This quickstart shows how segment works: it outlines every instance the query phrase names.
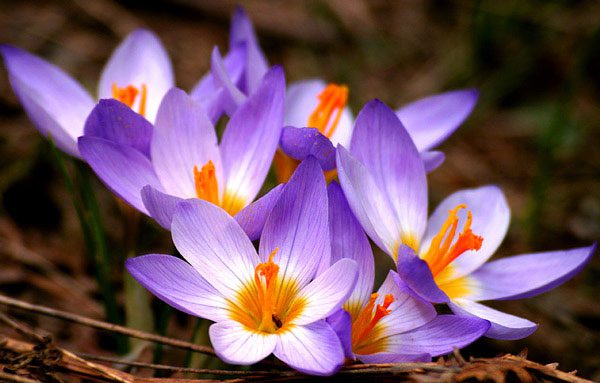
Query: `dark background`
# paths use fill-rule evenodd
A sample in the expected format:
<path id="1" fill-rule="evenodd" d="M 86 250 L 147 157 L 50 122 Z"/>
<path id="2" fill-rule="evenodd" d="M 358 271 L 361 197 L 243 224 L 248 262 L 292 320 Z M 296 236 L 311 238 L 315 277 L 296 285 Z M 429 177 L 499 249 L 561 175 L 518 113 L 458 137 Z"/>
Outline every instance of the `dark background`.
<path id="1" fill-rule="evenodd" d="M 473 115 L 454 136 L 440 147 L 448 155 L 445 164 L 430 176 L 431 207 L 454 190 L 492 183 L 505 190 L 512 212 L 511 229 L 497 256 L 588 245 L 600 236 L 600 3 L 596 1 L 361 1 L 357 0 L 257 1 L 242 2 L 254 22 L 263 48 L 272 63 L 283 63 L 288 81 L 314 77 L 349 84 L 352 107 L 356 113 L 365 102 L 377 96 L 393 107 L 430 94 L 460 87 L 479 87 L 482 95 Z M 8 84 L 5 70 L 0 72 L 0 291 L 11 296 L 94 317 L 102 317 L 91 264 L 84 256 L 83 240 L 72 203 L 46 143 L 28 121 Z M 188 91 L 209 68 L 209 53 L 215 44 L 226 50 L 230 15 L 235 5 L 234 1 L 71 1 L 3 1 L 0 5 L 0 40 L 34 52 L 70 72 L 94 94 L 99 74 L 112 49 L 135 27 L 147 26 L 161 37 L 173 61 L 178 86 Z M 528 339 L 516 342 L 482 340 L 465 351 L 466 355 L 487 356 L 529 348 L 530 358 L 542 363 L 558 362 L 565 371 L 577 369 L 586 377 L 600 379 L 600 262 L 598 254 L 579 276 L 556 290 L 531 299 L 491 305 L 540 323 L 540 329 Z M 84 352 L 111 352 L 112 346 L 92 331 L 40 316 L 34 323 L 58 336 L 61 345 Z M 121 244 L 126 243 L 123 213 L 101 183 L 95 183 L 117 268 L 122 264 Z M 138 253 L 171 250 L 169 235 L 144 218 L 141 225 Z M 183 315 L 170 320 L 167 334 L 187 338 L 192 325 Z M 122 276 L 114 274 L 117 287 Z"/>

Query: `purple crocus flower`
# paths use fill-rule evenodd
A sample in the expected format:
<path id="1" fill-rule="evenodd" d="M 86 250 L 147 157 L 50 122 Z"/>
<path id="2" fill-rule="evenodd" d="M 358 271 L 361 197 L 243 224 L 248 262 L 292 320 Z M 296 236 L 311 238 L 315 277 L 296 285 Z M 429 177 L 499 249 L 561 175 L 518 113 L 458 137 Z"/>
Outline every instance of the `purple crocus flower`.
<path id="1" fill-rule="evenodd" d="M 177 89 L 169 90 L 160 105 L 154 127 L 138 115 L 114 100 L 103 100 L 92 112 L 86 124 L 86 134 L 79 139 L 79 149 L 83 157 L 107 186 L 121 198 L 142 212 L 151 216 L 162 226 L 169 229 L 174 208 L 181 199 L 199 198 L 219 206 L 238 219 L 253 239 L 257 238 L 268 212 L 281 190 L 276 188 L 252 206 L 248 206 L 257 195 L 268 172 L 278 141 L 282 125 L 285 82 L 282 67 L 274 67 L 263 78 L 260 86 L 240 107 L 230 119 L 219 144 L 214 127 L 203 108 L 184 92 Z"/>
<path id="2" fill-rule="evenodd" d="M 283 131 L 280 145 L 282 150 L 275 159 L 280 182 L 285 182 L 297 162 L 309 154 L 318 157 L 324 170 L 335 169 L 335 147 L 339 144 L 348 148 L 351 141 L 354 123 L 352 113 L 347 104 L 349 90 L 347 86 L 332 83 L 328 84 L 318 78 L 296 82 L 289 86 L 286 97 L 286 112 L 284 120 L 286 127 Z M 396 113 L 414 141 L 425 163 L 427 171 L 432 171 L 444 161 L 443 153 L 431 150 L 454 132 L 472 111 L 478 98 L 478 92 L 473 89 L 451 91 L 434 95 L 413 102 L 397 110 Z"/>
<path id="3" fill-rule="evenodd" d="M 515 339 L 527 336 L 535 330 L 536 325 L 530 321 L 500 312 L 477 303 L 484 300 L 525 298 L 547 291 L 574 276 L 590 260 L 596 246 L 567 250 L 515 256 L 486 263 L 499 246 L 508 228 L 510 212 L 502 192 L 497 187 L 489 186 L 456 192 L 444 201 L 427 220 L 427 188 L 426 173 L 417 148 L 395 113 L 377 99 L 366 105 L 358 116 L 349 151 L 342 146 L 338 146 L 337 157 L 338 172 L 342 188 L 356 217 L 372 240 L 397 262 L 398 273 L 402 280 L 421 297 L 432 302 L 447 302 L 456 313 L 475 315 L 493 322 L 487 336 L 500 339 Z"/>
<path id="4" fill-rule="evenodd" d="M 261 237 L 258 254 L 238 223 L 221 209 L 205 201 L 199 200 L 181 202 L 175 212 L 172 229 L 173 241 L 186 261 L 167 255 L 152 254 L 130 259 L 125 264 L 130 273 L 152 293 L 179 310 L 214 321 L 209 330 L 210 339 L 217 355 L 227 363 L 248 365 L 258 362 L 271 353 L 295 369 L 314 375 L 332 375 L 344 362 L 344 353 L 336 333 L 324 319 L 338 309 L 354 288 L 357 275 L 357 263 L 348 259 L 340 260 L 317 276 L 317 270 L 324 260 L 330 260 L 326 185 L 321 169 L 316 160 L 309 158 L 301 164 L 283 192 L 268 218 Z"/>
<path id="5" fill-rule="evenodd" d="M 369 242 L 359 223 L 354 216 L 339 185 L 334 181 L 328 186 L 330 234 L 332 251 L 331 256 L 332 263 L 347 258 L 354 260 L 358 266 L 358 277 L 355 289 L 346 302 L 341 310 L 328 319 L 340 337 L 348 358 L 357 359 L 365 363 L 386 363 L 416 361 L 428 361 L 433 357 L 451 352 L 454 347 L 464 347 L 479 338 L 489 329 L 490 325 L 488 321 L 470 316 L 438 315 L 432 304 L 417 296 L 391 271 L 377 292 L 372 295 L 374 280 L 374 259 Z"/>

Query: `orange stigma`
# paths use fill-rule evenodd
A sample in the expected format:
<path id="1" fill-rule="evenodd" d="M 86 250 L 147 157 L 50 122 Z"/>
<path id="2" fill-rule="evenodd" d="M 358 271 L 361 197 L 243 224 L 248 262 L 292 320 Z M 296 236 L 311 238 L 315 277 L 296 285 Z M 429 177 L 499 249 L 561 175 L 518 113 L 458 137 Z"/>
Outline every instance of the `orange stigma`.
<path id="1" fill-rule="evenodd" d="M 389 307 L 395 300 L 392 294 L 387 294 L 384 298 L 383 304 L 375 305 L 375 302 L 378 297 L 378 293 L 373 293 L 370 298 L 369 302 L 365 306 L 360 312 L 352 325 L 352 337 L 351 335 L 353 349 L 355 351 L 361 348 L 367 343 L 370 334 L 380 320 L 391 313 Z M 367 354 L 371 352 L 360 352 Z"/>
<path id="2" fill-rule="evenodd" d="M 307 125 L 310 127 L 316 128 L 324 135 L 329 138 L 332 136 L 339 122 L 343 110 L 346 105 L 349 91 L 347 86 L 330 83 L 326 87 L 317 97 L 319 103 L 309 117 Z"/>
<path id="3" fill-rule="evenodd" d="M 139 111 L 139 115 L 145 116 L 146 109 L 147 89 L 145 84 L 141 84 L 141 91 L 137 88 L 132 85 L 128 85 L 125 87 L 118 87 L 116 83 L 112 83 L 112 94 L 113 98 L 123 103 L 132 108 L 139 93 L 140 94 Z"/>
<path id="4" fill-rule="evenodd" d="M 274 257 L 280 248 L 276 247 L 271 253 L 267 262 L 258 264 L 255 269 L 255 273 L 254 278 L 258 292 L 258 296 L 259 304 L 262 309 L 262 318 L 259 325 L 259 329 L 263 330 L 267 329 L 276 330 L 282 327 L 281 318 L 278 317 L 275 312 L 275 304 L 274 300 L 275 284 L 279 270 L 279 266 L 273 262 Z"/>
<path id="5" fill-rule="evenodd" d="M 199 172 L 198 166 L 194 166 L 193 173 L 194 171 L 194 180 L 197 197 L 217 205 L 219 205 L 219 199 L 217 178 L 216 176 L 215 167 L 212 161 L 208 161 Z"/>
<path id="6" fill-rule="evenodd" d="M 454 209 L 449 211 L 449 216 L 431 242 L 429 249 L 423 259 L 427 262 L 434 277 L 438 274 L 455 259 L 465 252 L 471 250 L 480 250 L 483 241 L 482 237 L 474 234 L 471 229 L 472 219 L 472 215 L 471 211 L 467 211 L 467 219 L 461 233 L 459 233 L 457 240 L 452 244 L 456 233 L 459 220 L 457 214 L 459 210 L 468 208 L 465 204 L 459 204 Z"/>

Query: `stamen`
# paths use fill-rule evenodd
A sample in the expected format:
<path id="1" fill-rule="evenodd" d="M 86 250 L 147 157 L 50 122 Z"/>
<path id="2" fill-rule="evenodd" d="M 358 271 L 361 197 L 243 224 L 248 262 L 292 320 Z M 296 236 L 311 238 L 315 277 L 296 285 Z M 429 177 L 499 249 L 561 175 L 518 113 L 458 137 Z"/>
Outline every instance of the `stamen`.
<path id="1" fill-rule="evenodd" d="M 392 294 L 387 294 L 384 298 L 383 304 L 375 306 L 375 302 L 378 297 L 378 293 L 373 293 L 371 296 L 369 301 L 361 311 L 352 325 L 352 344 L 354 349 L 367 339 L 369 334 L 375 327 L 380 320 L 391 313 L 389 306 L 396 300 Z"/>
<path id="2" fill-rule="evenodd" d="M 271 253 L 267 262 L 258 264 L 255 269 L 255 273 L 254 277 L 258 292 L 259 303 L 262 309 L 262 315 L 261 322 L 259 325 L 259 330 L 273 329 L 274 325 L 276 330 L 284 326 L 281 320 L 274 311 L 274 297 L 275 283 L 279 270 L 279 266 L 273 262 L 274 257 L 280 248 L 276 247 Z"/>
<path id="3" fill-rule="evenodd" d="M 128 85 L 125 87 L 118 87 L 116 83 L 112 83 L 112 94 L 113 98 L 123 103 L 129 107 L 132 108 L 135 102 L 137 96 L 140 94 L 139 113 L 140 115 L 145 116 L 146 108 L 147 92 L 147 88 L 145 84 L 141 84 L 141 95 L 139 89 L 132 85 Z"/>
<path id="4" fill-rule="evenodd" d="M 218 184 L 216 174 L 215 167 L 212 161 L 208 161 L 199 172 L 197 166 L 194 166 L 193 173 L 194 171 L 194 178 L 196 193 L 198 198 L 205 200 L 214 204 L 219 205 Z"/>
<path id="5" fill-rule="evenodd" d="M 329 139 L 333 134 L 339 122 L 343 110 L 346 105 L 348 97 L 348 87 L 344 85 L 339 85 L 331 83 L 317 96 L 319 103 L 309 117 L 307 125 L 310 127 L 316 128 Z M 332 122 L 332 116 L 335 116 Z"/>
<path id="6" fill-rule="evenodd" d="M 471 211 L 467 211 L 467 219 L 461 233 L 460 232 L 457 239 L 452 246 L 457 229 L 459 220 L 457 214 L 459 210 L 468 208 L 465 204 L 459 204 L 454 209 L 449 211 L 449 216 L 442 226 L 440 230 L 432 240 L 427 253 L 423 258 L 427 262 L 434 277 L 440 273 L 444 268 L 466 251 L 473 250 L 479 250 L 482 244 L 483 238 L 473 233 L 471 229 L 472 219 L 472 215 Z"/>

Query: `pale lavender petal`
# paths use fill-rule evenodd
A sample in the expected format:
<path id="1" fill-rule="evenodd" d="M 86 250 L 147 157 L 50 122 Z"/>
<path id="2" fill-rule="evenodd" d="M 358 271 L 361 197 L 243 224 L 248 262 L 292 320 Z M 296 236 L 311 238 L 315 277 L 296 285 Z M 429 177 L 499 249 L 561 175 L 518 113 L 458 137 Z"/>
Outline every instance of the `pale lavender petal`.
<path id="1" fill-rule="evenodd" d="M 332 328 L 336 333 L 339 338 L 345 354 L 346 358 L 354 359 L 354 354 L 352 351 L 352 344 L 351 340 L 352 330 L 352 321 L 351 317 L 349 313 L 343 309 L 340 309 L 327 318 L 327 322 Z"/>
<path id="2" fill-rule="evenodd" d="M 255 268 L 259 261 L 255 250 L 251 242 L 237 223 L 227 212 L 213 204 L 199 199 L 180 202 L 174 214 L 171 228 L 174 244 L 185 259 L 213 286 L 228 299 L 234 299 L 244 284 L 248 283 L 253 280 Z"/>
<path id="3" fill-rule="evenodd" d="M 143 203 L 151 217 L 160 225 L 170 231 L 173 215 L 179 202 L 183 201 L 183 199 L 159 191 L 150 185 L 146 185 L 141 191 L 142 199 Z"/>
<path id="4" fill-rule="evenodd" d="M 211 74 L 216 88 L 223 90 L 220 96 L 220 106 L 228 115 L 232 115 L 243 103 L 247 97 L 236 85 L 233 78 L 229 74 L 217 47 L 215 46 L 212 52 L 211 59 Z"/>
<path id="5" fill-rule="evenodd" d="M 17 97 L 21 102 L 29 117 L 40 132 L 45 136 L 50 136 L 58 147 L 69 154 L 78 157 L 77 138 L 82 135 L 85 121 L 95 102 L 87 91 L 77 82 L 61 69 L 32 54 L 18 48 L 7 45 L 1 45 L 0 52 L 4 59 L 10 82 Z"/>
<path id="6" fill-rule="evenodd" d="M 294 319 L 294 324 L 305 325 L 327 317 L 340 309 L 352 292 L 356 283 L 358 270 L 356 262 L 350 259 L 341 259 L 334 264 L 319 275 L 299 292 L 297 296 L 305 300 L 306 304 L 298 317 Z"/>
<path id="7" fill-rule="evenodd" d="M 155 128 L 151 146 L 152 160 L 155 171 L 167 193 L 182 198 L 192 198 L 197 197 L 194 178 L 194 166 L 200 169 L 211 160 L 214 164 L 218 183 L 222 191 L 224 180 L 218 142 L 214 127 L 210 121 L 204 109 L 182 90 L 173 88 L 165 96 L 160 106 L 156 119 Z"/>
<path id="8" fill-rule="evenodd" d="M 229 316 L 228 303 L 225 298 L 195 271 L 192 266 L 180 259 L 169 255 L 155 254 L 142 256 L 128 259 L 126 263 L 126 267 L 130 274 L 143 286 L 159 298 L 180 311 L 214 321 L 226 320 Z"/>
<path id="9" fill-rule="evenodd" d="M 216 123 L 224 111 L 223 108 L 224 97 L 229 97 L 225 94 L 225 90 L 220 87 L 211 72 L 207 72 L 192 90 L 190 94 L 192 98 L 203 106 L 212 122 Z M 223 58 L 222 62 L 228 77 L 235 85 L 239 87 L 244 73 L 246 60 L 246 48 L 244 44 L 240 44 L 231 48 L 227 55 Z"/>
<path id="10" fill-rule="evenodd" d="M 301 163 L 285 187 L 265 223 L 260 243 L 259 254 L 265 259 L 278 247 L 278 251 L 274 258 L 280 267 L 280 274 L 283 281 L 292 278 L 302 287 L 312 280 L 321 262 L 330 265 L 330 253 L 326 185 L 323 173 L 316 159 L 310 157 Z"/>
<path id="11" fill-rule="evenodd" d="M 430 302 L 437 303 L 449 302 L 448 296 L 439 288 L 434 280 L 428 264 L 417 256 L 412 249 L 405 245 L 401 245 L 398 251 L 397 269 L 399 278 L 412 290 L 420 297 Z"/>
<path id="12" fill-rule="evenodd" d="M 284 184 L 280 184 L 271 190 L 265 195 L 244 208 L 234 216 L 235 219 L 252 241 L 259 239 L 268 216 L 278 200 L 283 190 Z"/>
<path id="13" fill-rule="evenodd" d="M 269 334 L 250 330 L 241 324 L 232 320 L 228 320 L 211 325 L 209 329 L 209 336 L 214 349 L 217 356 L 227 363 L 242 365 L 250 365 L 260 361 L 272 353 L 275 348 L 277 341 L 277 336 L 273 334 Z"/>
<path id="14" fill-rule="evenodd" d="M 427 353 L 417 354 L 412 355 L 389 352 L 381 352 L 379 353 L 370 354 L 366 355 L 362 354 L 357 354 L 356 357 L 362 362 L 368 364 L 374 363 L 376 364 L 399 363 L 422 362 L 430 362 L 432 359 L 431 355 Z"/>
<path id="15" fill-rule="evenodd" d="M 153 126 L 145 118 L 131 110 L 128 106 L 114 99 L 105 99 L 100 101 L 89 115 L 85 123 L 84 131 L 84 135 L 89 136 L 103 138 L 121 144 L 133 147 L 148 157 L 150 157 L 150 144 L 153 132 Z"/>
<path id="16" fill-rule="evenodd" d="M 485 319 L 491 322 L 491 328 L 486 332 L 485 336 L 490 338 L 502 340 L 516 340 L 524 338 L 532 334 L 537 329 L 538 325 L 528 320 L 498 311 L 478 303 L 465 299 L 455 299 L 449 305 L 453 312 L 460 315 L 468 315 Z"/>
<path id="17" fill-rule="evenodd" d="M 354 260 L 358 266 L 358 276 L 356 285 L 345 306 L 349 311 L 353 311 L 362 308 L 368 301 L 373 290 L 374 278 L 374 260 L 371 246 L 362 228 L 351 211 L 347 201 L 338 183 L 334 181 L 328 185 L 329 215 L 329 223 L 331 247 L 331 259 L 332 263 L 345 258 Z"/>
<path id="18" fill-rule="evenodd" d="M 479 92 L 475 89 L 467 89 L 446 92 L 421 99 L 404 106 L 395 112 L 409 133 L 416 145 L 419 151 L 429 150 L 443 141 L 452 134 L 469 115 L 475 106 L 479 96 Z"/>
<path id="19" fill-rule="evenodd" d="M 268 62 L 264 54 L 260 48 L 252 23 L 248 16 L 242 7 L 237 7 L 232 17 L 232 21 L 230 33 L 230 49 L 239 44 L 245 44 L 247 48 L 247 59 L 244 80 L 245 83 L 241 90 L 250 96 L 260 85 L 260 81 L 268 70 Z"/>
<path id="20" fill-rule="evenodd" d="M 143 213 L 149 214 L 142 201 L 141 192 L 142 188 L 148 184 L 162 191 L 160 183 L 153 170 L 150 161 L 145 155 L 131 147 L 106 140 L 101 138 L 82 136 L 79 140 L 79 150 L 82 156 L 98 176 L 112 192 Z"/>
<path id="21" fill-rule="evenodd" d="M 452 279 L 469 274 L 487 261 L 499 247 L 508 229 L 510 221 L 510 210 L 502 192 L 497 186 L 484 186 L 479 188 L 459 191 L 451 195 L 439 204 L 431 216 L 421 246 L 421 256 L 426 253 L 429 248 L 432 238 L 437 234 L 448 217 L 448 211 L 453 209 L 460 204 L 466 204 L 468 209 L 462 209 L 458 214 L 459 220 L 458 227 L 462 228 L 465 223 L 467 216 L 466 210 L 471 210 L 473 218 L 471 228 L 474 234 L 482 236 L 483 242 L 479 251 L 467 251 L 452 262 Z"/>
<path id="22" fill-rule="evenodd" d="M 445 155 L 443 152 L 435 151 L 428 151 L 426 152 L 421 152 L 420 155 L 425 167 L 426 172 L 429 173 L 438 168 L 445 160 Z"/>
<path id="23" fill-rule="evenodd" d="M 391 336 L 386 339 L 388 346 L 388 350 L 402 354 L 407 354 L 414 355 L 427 353 L 434 357 L 452 352 L 454 348 L 463 348 L 478 339 L 486 333 L 490 327 L 490 322 L 472 316 L 440 315 L 425 325 L 408 332 Z"/>
<path id="24" fill-rule="evenodd" d="M 174 86 L 174 76 L 171 62 L 165 49 L 156 35 L 151 31 L 144 29 L 137 29 L 128 35 L 125 39 L 115 50 L 104 68 L 100 78 L 98 91 L 100 99 L 112 98 L 112 87 L 114 83 L 121 88 L 130 85 L 140 89 L 144 83 L 147 89 L 146 110 L 145 117 L 153 123 L 161 101 L 168 90 Z M 139 111 L 139 96 L 133 106 L 134 111 Z"/>
<path id="25" fill-rule="evenodd" d="M 266 177 L 279 142 L 282 127 L 283 113 L 283 103 L 285 88 L 285 81 L 283 71 L 279 65 L 271 69 L 264 77 L 259 88 L 251 95 L 231 118 L 223 134 L 220 145 L 226 180 L 226 195 L 233 199 L 245 202 L 244 206 L 250 203 L 257 195 Z"/>
<path id="26" fill-rule="evenodd" d="M 356 159 L 364 164 L 387 199 L 400 226 L 401 237 L 419 241 L 425 229 L 427 221 L 427 184 L 425 168 L 418 151 L 402 124 L 392 110 L 379 100 L 374 100 L 365 105 L 357 117 L 352 138 L 350 151 Z"/>
<path id="27" fill-rule="evenodd" d="M 395 299 L 393 303 L 389 306 L 390 314 L 382 318 L 379 323 L 385 328 L 386 334 L 392 335 L 409 331 L 419 327 L 429 322 L 435 318 L 437 314 L 433 305 L 427 301 L 420 298 L 405 285 L 397 282 L 397 274 L 393 271 L 389 271 L 388 275 L 378 291 L 378 295 L 377 303 L 382 304 L 386 295 L 391 294 Z"/>
<path id="28" fill-rule="evenodd" d="M 324 171 L 327 171 L 335 168 L 335 149 L 330 140 L 319 132 L 317 128 L 298 128 L 289 126 L 283 128 L 280 140 L 280 147 L 284 153 L 293 158 L 300 161 L 311 155 L 315 157 L 319 162 Z"/>
<path id="29" fill-rule="evenodd" d="M 304 326 L 297 326 L 293 327 L 288 331 L 283 332 L 278 338 L 277 344 L 273 352 L 275 356 L 291 367 L 302 372 L 313 375 L 328 376 L 334 374 L 342 365 L 344 361 L 344 353 L 340 342 L 333 329 L 324 321 L 320 321 Z"/>
<path id="30" fill-rule="evenodd" d="M 588 247 L 557 251 L 521 255 L 504 258 L 485 264 L 468 277 L 474 280 L 475 288 L 470 289 L 471 293 L 464 296 L 464 298 L 475 301 L 500 299 L 502 300 L 527 298 L 547 291 L 563 283 L 579 273 L 590 260 L 596 249 L 596 244 Z"/>
<path id="31" fill-rule="evenodd" d="M 400 241 L 400 229 L 387 199 L 365 166 L 354 158 L 343 146 L 337 146 L 337 166 L 340 183 L 351 209 L 367 234 L 375 243 L 379 247 L 394 259 L 397 246 Z"/>
<path id="32" fill-rule="evenodd" d="M 312 79 L 295 82 L 287 88 L 284 124 L 296 127 L 304 127 L 308 126 L 309 117 L 319 104 L 318 95 L 324 90 L 327 85 L 323 80 L 317 79 Z M 349 147 L 353 129 L 354 122 L 352 114 L 349 107 L 345 107 L 342 112 L 337 126 L 329 140 L 335 148 L 338 144 Z"/>

